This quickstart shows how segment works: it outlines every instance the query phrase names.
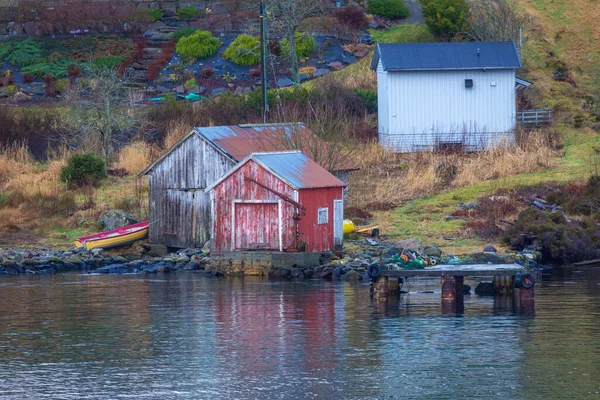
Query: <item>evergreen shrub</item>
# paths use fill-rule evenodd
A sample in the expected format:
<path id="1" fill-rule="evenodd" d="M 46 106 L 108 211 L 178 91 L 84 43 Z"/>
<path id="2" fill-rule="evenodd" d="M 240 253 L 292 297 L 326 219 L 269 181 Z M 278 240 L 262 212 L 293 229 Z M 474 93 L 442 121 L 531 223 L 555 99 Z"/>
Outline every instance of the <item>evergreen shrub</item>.
<path id="1" fill-rule="evenodd" d="M 232 61 L 234 63 L 242 65 L 257 65 L 260 61 L 260 43 L 258 39 L 250 35 L 242 34 L 237 37 L 224 52 L 223 57 L 228 60 Z"/>
<path id="2" fill-rule="evenodd" d="M 101 156 L 91 153 L 83 153 L 81 154 L 73 154 L 68 160 L 66 165 L 61 169 L 60 176 L 60 180 L 70 185 L 79 186 L 83 186 L 88 184 L 97 185 L 100 181 L 106 177 L 105 163 Z"/>

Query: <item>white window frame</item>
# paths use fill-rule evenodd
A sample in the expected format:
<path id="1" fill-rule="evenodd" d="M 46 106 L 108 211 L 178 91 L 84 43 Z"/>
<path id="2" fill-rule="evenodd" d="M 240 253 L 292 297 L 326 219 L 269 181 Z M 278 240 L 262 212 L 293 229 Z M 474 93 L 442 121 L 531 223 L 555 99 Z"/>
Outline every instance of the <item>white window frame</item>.
<path id="1" fill-rule="evenodd" d="M 328 224 L 329 218 L 329 208 L 327 207 L 323 208 L 319 208 L 318 211 L 318 225 L 327 224 Z M 321 215 L 322 212 L 325 212 L 325 216 L 324 218 L 325 220 L 323 222 Z"/>

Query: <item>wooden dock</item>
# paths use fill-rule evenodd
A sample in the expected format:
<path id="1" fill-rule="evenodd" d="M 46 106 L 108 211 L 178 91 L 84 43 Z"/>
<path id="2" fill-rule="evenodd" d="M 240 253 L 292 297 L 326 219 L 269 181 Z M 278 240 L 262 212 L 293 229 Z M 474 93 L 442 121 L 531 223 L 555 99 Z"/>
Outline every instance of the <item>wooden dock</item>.
<path id="1" fill-rule="evenodd" d="M 440 265 L 427 267 L 420 269 L 385 270 L 377 277 L 373 279 L 373 298 L 378 301 L 385 301 L 398 295 L 403 279 L 418 277 L 441 277 L 441 300 L 443 313 L 464 313 L 464 293 L 463 289 L 465 276 L 476 277 L 494 277 L 494 294 L 512 296 L 514 307 L 518 309 L 533 309 L 535 277 L 527 273 L 526 268 L 518 264 L 476 264 L 474 265 Z"/>

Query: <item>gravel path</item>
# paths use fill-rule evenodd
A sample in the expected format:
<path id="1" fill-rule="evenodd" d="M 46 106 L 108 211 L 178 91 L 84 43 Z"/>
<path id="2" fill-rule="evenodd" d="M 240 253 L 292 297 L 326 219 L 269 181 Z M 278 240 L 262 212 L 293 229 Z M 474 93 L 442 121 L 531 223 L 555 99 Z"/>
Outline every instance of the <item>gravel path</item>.
<path id="1" fill-rule="evenodd" d="M 410 15 L 400 23 L 404 24 L 425 24 L 425 19 L 423 15 L 422 8 L 418 0 L 404 0 L 405 5 L 409 8 Z"/>

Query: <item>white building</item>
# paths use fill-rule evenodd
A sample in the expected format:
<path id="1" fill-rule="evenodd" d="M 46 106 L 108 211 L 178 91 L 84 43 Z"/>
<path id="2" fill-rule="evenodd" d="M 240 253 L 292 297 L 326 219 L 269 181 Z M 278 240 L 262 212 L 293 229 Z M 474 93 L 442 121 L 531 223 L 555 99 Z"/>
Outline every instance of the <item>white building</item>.
<path id="1" fill-rule="evenodd" d="M 479 150 L 492 147 L 502 142 L 513 140 L 516 120 L 515 71 L 521 65 L 514 42 L 461 42 L 447 43 L 378 44 L 371 67 L 377 71 L 378 87 L 378 122 L 379 144 L 396 152 L 406 152 L 458 146 L 468 150 Z"/>

